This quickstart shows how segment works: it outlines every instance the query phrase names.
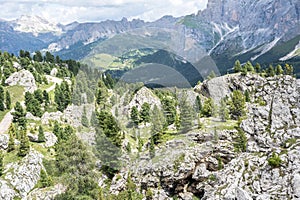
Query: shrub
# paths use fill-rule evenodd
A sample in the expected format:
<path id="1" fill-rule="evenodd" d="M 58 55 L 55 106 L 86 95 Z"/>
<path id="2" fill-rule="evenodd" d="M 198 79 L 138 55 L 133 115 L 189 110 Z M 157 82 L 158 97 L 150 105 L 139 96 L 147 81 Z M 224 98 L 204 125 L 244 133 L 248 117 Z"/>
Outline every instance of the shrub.
<path id="1" fill-rule="evenodd" d="M 280 167 L 280 166 L 282 162 L 282 161 L 278 154 L 277 154 L 273 152 L 272 155 L 268 160 L 268 164 L 273 168 L 275 168 Z"/>

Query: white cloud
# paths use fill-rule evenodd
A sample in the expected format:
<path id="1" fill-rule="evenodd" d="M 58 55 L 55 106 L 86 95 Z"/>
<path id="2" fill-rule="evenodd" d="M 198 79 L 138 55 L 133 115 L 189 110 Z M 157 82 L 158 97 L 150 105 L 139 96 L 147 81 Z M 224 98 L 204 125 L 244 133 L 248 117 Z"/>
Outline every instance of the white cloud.
<path id="1" fill-rule="evenodd" d="M 198 12 L 196 11 L 206 8 L 207 0 L 100 0 L 63 0 L 17 0 L 13 1 L 1 0 L 1 4 L 2 9 L 0 13 L 0 18 L 7 19 L 15 19 L 22 15 L 37 15 L 45 18 L 50 21 L 59 22 L 64 24 L 76 21 L 82 22 L 93 21 L 100 21 L 108 19 L 119 20 L 123 17 L 126 17 L 130 19 L 139 18 L 148 21 L 153 21 L 165 15 L 181 16 Z"/>

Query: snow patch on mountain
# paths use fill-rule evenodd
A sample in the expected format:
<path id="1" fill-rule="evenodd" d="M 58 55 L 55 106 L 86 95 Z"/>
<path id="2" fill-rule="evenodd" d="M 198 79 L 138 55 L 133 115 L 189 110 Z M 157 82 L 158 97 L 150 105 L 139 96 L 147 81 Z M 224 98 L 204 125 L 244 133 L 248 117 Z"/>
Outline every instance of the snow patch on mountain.
<path id="1" fill-rule="evenodd" d="M 33 33 L 33 35 L 37 36 L 41 33 L 53 33 L 56 35 L 61 35 L 63 32 L 62 28 L 59 27 L 58 24 L 52 23 L 38 16 L 33 16 L 23 15 L 18 19 L 14 21 L 15 25 L 14 30 L 16 31 L 29 33 Z"/>

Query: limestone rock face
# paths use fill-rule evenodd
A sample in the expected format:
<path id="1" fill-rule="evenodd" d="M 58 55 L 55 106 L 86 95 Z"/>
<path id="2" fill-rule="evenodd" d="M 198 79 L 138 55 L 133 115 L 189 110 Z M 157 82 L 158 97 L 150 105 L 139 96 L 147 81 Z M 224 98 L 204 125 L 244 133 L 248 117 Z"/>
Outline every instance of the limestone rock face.
<path id="1" fill-rule="evenodd" d="M 148 103 L 151 106 L 152 110 L 155 105 L 159 107 L 159 108 L 161 107 L 161 103 L 159 98 L 155 95 L 153 93 L 151 90 L 145 87 L 142 87 L 141 89 L 136 92 L 138 93 L 136 93 L 131 101 L 128 106 L 128 110 L 132 110 L 130 109 L 134 106 L 136 106 L 139 111 L 144 103 Z"/>
<path id="2" fill-rule="evenodd" d="M 41 118 L 42 125 L 43 124 L 49 124 L 49 122 L 50 120 L 55 121 L 61 122 L 59 121 L 61 121 L 61 117 L 63 114 L 59 111 L 55 112 L 50 112 L 52 113 L 45 112 Z"/>
<path id="3" fill-rule="evenodd" d="M 39 188 L 35 189 L 29 193 L 29 194 L 26 198 L 26 200 L 36 199 L 43 200 L 51 200 L 55 198 L 55 196 L 56 196 L 63 193 L 66 189 L 66 187 L 60 184 L 58 184 L 48 188 Z"/>
<path id="4" fill-rule="evenodd" d="M 236 147 L 237 141 L 237 130 L 213 130 L 208 126 L 200 130 L 193 130 L 177 138 L 155 147 L 155 157 L 150 158 L 148 151 L 141 154 L 137 159 L 126 165 L 126 169 L 121 170 L 119 177 L 126 177 L 129 169 L 133 182 L 145 192 L 150 188 L 154 199 L 170 199 L 175 195 L 180 199 L 191 199 L 195 197 L 211 200 L 218 199 L 241 199 L 245 200 L 258 199 L 299 199 L 300 167 L 300 88 L 299 81 L 289 76 L 278 76 L 266 78 L 250 74 L 244 76 L 235 74 L 207 81 L 196 87 L 195 91 L 200 92 L 208 97 L 212 97 L 217 101 L 229 94 L 234 90 L 249 91 L 251 103 L 247 103 L 247 118 L 241 122 L 240 127 L 244 132 L 247 139 L 246 152 L 237 152 Z M 268 161 L 273 153 L 277 153 L 282 163 L 277 167 L 272 167 Z M 112 182 L 112 192 L 121 191 L 126 184 L 120 180 Z"/>
<path id="5" fill-rule="evenodd" d="M 34 150 L 31 150 L 29 154 L 22 159 L 20 163 L 14 163 L 8 166 L 7 172 L 5 176 L 5 178 L 9 183 L 19 194 L 24 199 L 27 195 L 34 187 L 38 181 L 40 177 L 40 172 L 42 168 L 42 161 L 43 155 Z M 2 191 L 0 191 L 0 194 L 2 194 Z"/>
<path id="6" fill-rule="evenodd" d="M 50 147 L 54 146 L 57 141 L 57 139 L 56 135 L 51 132 L 46 132 L 44 133 L 46 141 L 45 142 L 45 147 Z"/>
<path id="7" fill-rule="evenodd" d="M 22 70 L 18 72 L 13 73 L 10 77 L 5 80 L 6 81 L 4 82 L 10 86 L 17 85 L 24 86 L 25 90 L 25 92 L 28 91 L 32 93 L 37 89 L 37 88 L 34 77 L 30 71 L 26 70 L 22 69 L 24 70 Z"/>
<path id="8" fill-rule="evenodd" d="M 8 182 L 2 179 L 0 179 L 0 199 L 7 200 L 13 200 L 14 198 L 14 197 L 18 196 L 17 192 L 10 186 Z"/>
<path id="9" fill-rule="evenodd" d="M 63 115 L 63 119 L 68 123 L 75 127 L 78 127 L 82 125 L 81 123 L 81 119 L 84 111 L 84 106 L 86 109 L 86 114 L 89 121 L 91 118 L 92 112 L 94 109 L 94 105 L 90 104 L 85 104 L 83 105 L 78 106 L 74 105 L 69 105 L 64 111 Z"/>

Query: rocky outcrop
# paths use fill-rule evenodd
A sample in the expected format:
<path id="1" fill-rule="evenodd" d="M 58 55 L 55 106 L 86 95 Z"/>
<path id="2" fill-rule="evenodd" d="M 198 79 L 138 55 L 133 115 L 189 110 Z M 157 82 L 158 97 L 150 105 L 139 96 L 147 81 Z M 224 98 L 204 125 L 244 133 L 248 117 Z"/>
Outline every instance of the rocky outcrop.
<path id="1" fill-rule="evenodd" d="M 45 147 L 51 147 L 55 145 L 58 139 L 57 139 L 56 135 L 51 132 L 46 132 L 44 133 L 46 141 L 45 142 Z"/>
<path id="2" fill-rule="evenodd" d="M 9 183 L 10 187 L 14 188 L 15 192 L 16 190 L 22 198 L 25 198 L 27 195 L 34 187 L 38 181 L 40 177 L 40 172 L 42 168 L 42 161 L 43 155 L 38 152 L 34 150 L 31 150 L 30 153 L 19 162 L 17 163 L 12 163 L 7 165 L 6 168 L 5 172 L 6 172 L 5 178 Z M 0 191 L 0 194 L 2 194 L 2 191 Z"/>
<path id="3" fill-rule="evenodd" d="M 43 124 L 49 124 L 51 120 L 52 121 L 56 121 L 61 122 L 62 117 L 63 113 L 59 111 L 55 112 L 48 113 L 50 112 L 45 112 L 41 118 L 42 125 Z"/>
<path id="4" fill-rule="evenodd" d="M 4 150 L 8 148 L 9 135 L 5 134 L 0 134 L 0 149 Z"/>
<path id="5" fill-rule="evenodd" d="M 36 82 L 35 84 L 35 79 L 31 72 L 30 72 L 27 70 L 23 70 L 14 73 L 8 77 L 5 81 L 6 84 L 10 86 L 17 85 L 24 86 L 25 92 L 28 91 L 32 93 L 37 89 Z"/>
<path id="6" fill-rule="evenodd" d="M 91 118 L 92 112 L 94 109 L 94 105 L 90 104 L 86 104 L 79 106 L 73 105 L 69 105 L 66 109 L 63 114 L 63 119 L 68 123 L 75 127 L 77 127 L 82 126 L 81 121 L 82 115 L 84 111 L 84 106 L 86 109 L 86 114 L 89 121 Z"/>
<path id="7" fill-rule="evenodd" d="M 129 113 L 131 110 L 131 108 L 135 106 L 140 110 L 142 106 L 144 103 L 148 103 L 150 106 L 152 110 L 155 105 L 158 106 L 160 109 L 161 107 L 161 103 L 159 98 L 149 89 L 145 87 L 142 87 L 141 89 L 136 92 L 129 104 L 126 108 L 128 111 Z"/>
<path id="8" fill-rule="evenodd" d="M 29 194 L 26 198 L 26 200 L 38 199 L 41 200 L 53 200 L 55 197 L 56 196 L 63 193 L 66 189 L 66 187 L 60 184 L 58 184 L 51 187 L 45 188 L 39 188 L 35 189 L 29 193 Z"/>
<path id="9" fill-rule="evenodd" d="M 53 68 L 50 73 L 50 75 L 55 77 L 58 72 L 58 69 L 57 68 Z"/>
<path id="10" fill-rule="evenodd" d="M 14 198 L 19 196 L 18 194 L 11 186 L 6 180 L 0 179 L 0 199 L 7 200 L 13 200 Z"/>
<path id="11" fill-rule="evenodd" d="M 265 78 L 255 75 L 242 76 L 237 74 L 227 76 L 206 81 L 195 89 L 208 97 L 219 99 L 229 95 L 233 90 L 250 91 L 250 101 L 247 105 L 247 118 L 241 122 L 240 127 L 244 132 L 247 143 L 246 152 L 238 152 L 236 145 L 240 141 L 236 130 L 221 130 L 208 126 L 201 130 L 194 130 L 179 137 L 182 139 L 175 139 L 162 144 L 155 148 L 155 157 L 150 158 L 148 152 L 142 154 L 130 163 L 126 163 L 126 168 L 120 171 L 119 178 L 115 177 L 111 187 L 111 192 L 116 194 L 127 186 L 122 177 L 127 177 L 130 170 L 132 180 L 145 192 L 150 189 L 154 199 L 170 199 L 175 195 L 180 199 L 191 199 L 195 197 L 211 200 L 216 199 L 242 199 L 246 200 L 257 199 L 299 199 L 300 167 L 300 120 L 300 81 L 288 76 L 278 76 Z M 269 161 L 274 152 L 282 162 L 276 166 L 271 165 Z M 223 81 L 227 84 L 222 85 Z"/>

